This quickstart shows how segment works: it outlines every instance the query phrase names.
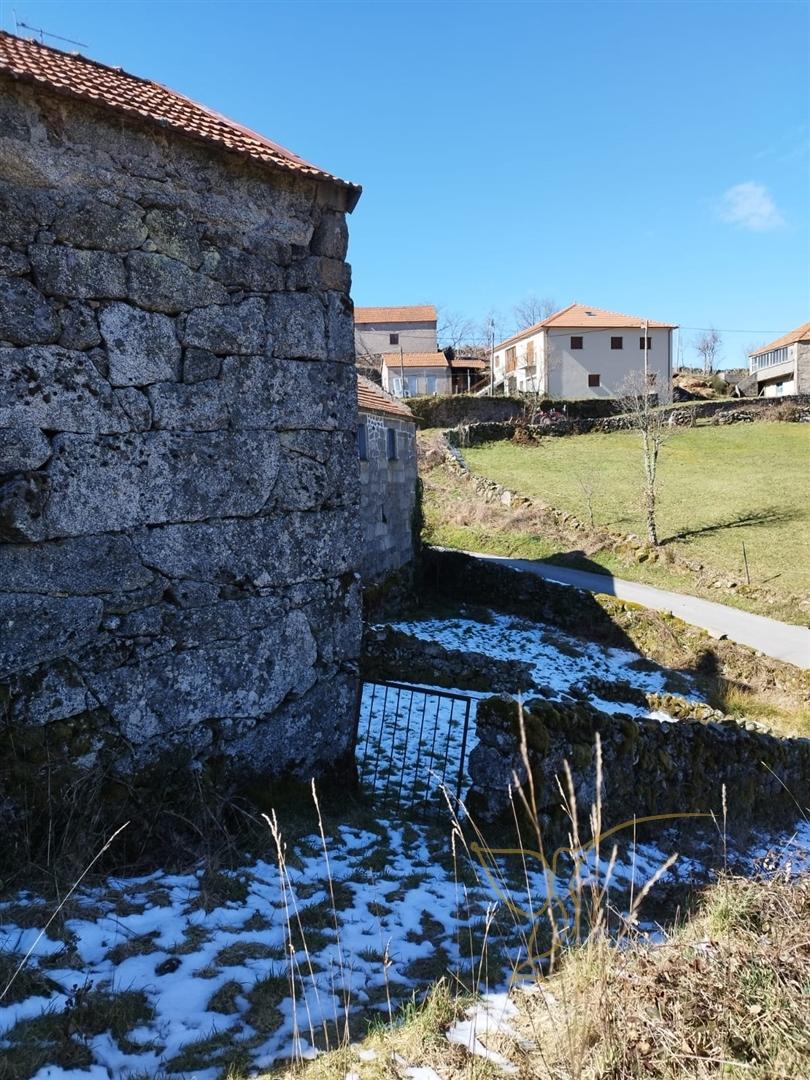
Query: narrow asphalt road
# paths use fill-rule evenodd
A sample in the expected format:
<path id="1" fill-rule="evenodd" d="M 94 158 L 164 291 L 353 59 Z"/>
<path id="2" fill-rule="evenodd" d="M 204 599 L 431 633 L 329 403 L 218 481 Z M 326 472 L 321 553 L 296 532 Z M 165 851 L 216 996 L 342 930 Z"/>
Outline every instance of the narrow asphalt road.
<path id="1" fill-rule="evenodd" d="M 656 610 L 670 612 L 683 621 L 703 629 L 717 637 L 722 635 L 733 641 L 750 647 L 768 656 L 810 670 L 810 628 L 780 622 L 773 619 L 688 595 L 664 590 L 640 583 L 617 579 L 611 576 L 565 568 L 541 561 L 517 559 L 474 552 L 465 552 L 479 559 L 502 563 L 514 569 L 534 574 L 546 580 L 594 593 L 608 594 Z"/>

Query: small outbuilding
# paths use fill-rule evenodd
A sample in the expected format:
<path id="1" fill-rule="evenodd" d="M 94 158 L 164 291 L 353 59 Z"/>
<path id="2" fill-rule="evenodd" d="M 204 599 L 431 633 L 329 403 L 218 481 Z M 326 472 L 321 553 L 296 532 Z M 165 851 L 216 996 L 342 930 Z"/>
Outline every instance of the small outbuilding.
<path id="1" fill-rule="evenodd" d="M 88 775 L 104 790 L 132 790 L 131 779 L 167 766 L 231 768 L 241 777 L 318 776 L 352 766 L 357 663 L 360 633 L 355 353 L 346 220 L 361 190 L 163 85 L 33 41 L 0 32 L 0 695 L 5 706 L 0 791 L 29 799 Z"/>
<path id="2" fill-rule="evenodd" d="M 362 571 L 364 582 L 372 584 L 405 567 L 414 559 L 416 541 L 417 460 L 416 451 L 416 420 L 407 406 L 364 377 L 358 376 L 358 411 L 357 447 L 360 461 L 361 513 L 363 542 Z"/>

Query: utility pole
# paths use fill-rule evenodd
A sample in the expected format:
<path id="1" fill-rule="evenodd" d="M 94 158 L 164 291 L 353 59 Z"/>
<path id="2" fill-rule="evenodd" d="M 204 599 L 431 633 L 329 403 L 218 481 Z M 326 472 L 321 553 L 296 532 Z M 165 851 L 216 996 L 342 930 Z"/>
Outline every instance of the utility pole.
<path id="1" fill-rule="evenodd" d="M 401 387 L 401 397 L 406 397 L 405 388 L 404 363 L 403 348 L 400 343 L 400 365 Z"/>
<path id="2" fill-rule="evenodd" d="M 490 391 L 489 395 L 490 397 L 494 396 L 494 317 L 492 315 L 490 321 Z"/>

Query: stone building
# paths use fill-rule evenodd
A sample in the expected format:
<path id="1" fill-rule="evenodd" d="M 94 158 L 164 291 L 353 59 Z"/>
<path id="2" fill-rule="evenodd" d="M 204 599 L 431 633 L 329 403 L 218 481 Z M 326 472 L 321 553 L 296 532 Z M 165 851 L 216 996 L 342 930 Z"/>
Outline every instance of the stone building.
<path id="1" fill-rule="evenodd" d="M 346 217 L 360 190 L 161 85 L 2 32 L 0 39 L 0 686 L 5 712 L 0 761 L 8 765 L 10 744 L 29 767 L 64 762 L 112 775 L 137 773 L 174 752 L 185 761 L 236 763 L 262 776 L 321 774 L 351 759 L 356 665 L 359 648 L 357 409 Z"/>
<path id="2" fill-rule="evenodd" d="M 359 421 L 357 439 L 360 468 L 362 536 L 363 540 L 362 572 L 365 583 L 377 582 L 408 565 L 414 557 L 416 499 L 417 495 L 416 422 L 410 410 L 363 376 L 358 376 Z"/>

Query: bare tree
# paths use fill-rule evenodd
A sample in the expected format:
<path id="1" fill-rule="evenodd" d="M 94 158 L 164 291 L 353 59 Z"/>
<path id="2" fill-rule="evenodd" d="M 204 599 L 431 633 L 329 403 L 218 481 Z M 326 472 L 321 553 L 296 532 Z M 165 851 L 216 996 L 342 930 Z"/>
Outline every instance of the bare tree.
<path id="1" fill-rule="evenodd" d="M 694 342 L 695 349 L 702 359 L 703 370 L 705 374 L 712 374 L 719 356 L 721 341 L 720 335 L 716 329 L 710 328 L 697 337 Z"/>
<path id="2" fill-rule="evenodd" d="M 666 411 L 659 407 L 651 379 L 641 372 L 630 375 L 623 386 L 621 397 L 622 412 L 626 417 L 629 428 L 639 434 L 642 448 L 643 464 L 643 500 L 648 541 L 655 546 L 659 545 L 656 515 L 658 488 L 658 464 L 661 448 L 670 436 L 672 432 Z"/>
<path id="3" fill-rule="evenodd" d="M 516 332 L 533 325 L 545 319 L 557 309 L 555 301 L 549 298 L 540 298 L 532 294 L 513 307 L 513 314 Z"/>
<path id="4" fill-rule="evenodd" d="M 439 345 L 441 349 L 452 348 L 457 351 L 461 346 L 473 345 L 477 336 L 475 322 L 460 313 L 441 308 L 438 329 Z"/>

